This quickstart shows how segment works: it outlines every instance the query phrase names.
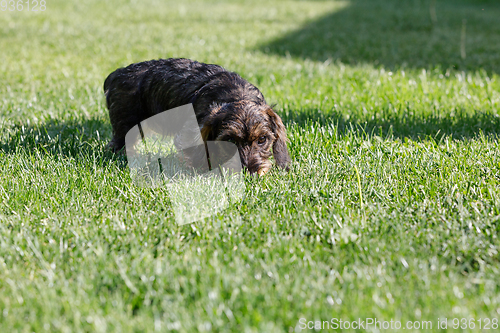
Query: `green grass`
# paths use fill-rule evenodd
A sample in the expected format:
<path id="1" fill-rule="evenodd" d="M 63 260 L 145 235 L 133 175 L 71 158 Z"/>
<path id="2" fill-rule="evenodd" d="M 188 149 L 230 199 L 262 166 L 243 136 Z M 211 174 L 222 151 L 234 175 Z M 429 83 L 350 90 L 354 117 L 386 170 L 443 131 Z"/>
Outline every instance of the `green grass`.
<path id="1" fill-rule="evenodd" d="M 491 318 L 500 319 L 500 150 L 498 136 L 500 129 L 500 5 L 495 1 L 437 0 L 433 20 L 431 0 L 399 2 L 395 0 L 349 1 L 214 1 L 196 2 L 128 1 L 48 1 L 45 13 L 0 11 L 0 332 L 140 332 L 147 331 L 286 332 L 299 331 L 299 319 L 316 320 L 374 318 L 381 320 L 431 320 L 435 332 L 438 318 L 476 318 Z M 133 186 L 124 157 L 115 156 L 103 150 L 111 135 L 101 85 L 110 71 L 136 61 L 180 56 L 218 64 L 237 72 L 258 86 L 282 117 L 288 129 L 293 165 L 289 174 L 276 171 L 260 179 L 246 178 L 246 199 L 217 216 L 190 225 L 176 226 L 166 188 L 146 189 Z"/>

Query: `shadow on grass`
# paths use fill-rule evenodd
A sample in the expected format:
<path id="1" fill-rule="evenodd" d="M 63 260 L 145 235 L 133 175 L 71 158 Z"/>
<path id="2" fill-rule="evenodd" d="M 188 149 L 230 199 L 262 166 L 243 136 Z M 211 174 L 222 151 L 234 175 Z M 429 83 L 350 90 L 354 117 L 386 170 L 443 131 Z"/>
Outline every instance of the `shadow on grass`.
<path id="1" fill-rule="evenodd" d="M 430 136 L 439 139 L 444 136 L 450 136 L 456 139 L 465 139 L 476 138 L 482 134 L 495 140 L 500 132 L 500 117 L 489 113 L 477 112 L 473 115 L 457 110 L 445 115 L 414 116 L 412 112 L 405 110 L 396 113 L 390 110 L 382 110 L 369 120 L 358 119 L 354 116 L 347 118 L 345 114 L 332 110 L 328 113 L 313 109 L 290 110 L 280 113 L 284 124 L 288 126 L 293 124 L 305 128 L 315 123 L 322 125 L 335 124 L 340 135 L 344 135 L 353 129 L 360 129 L 368 135 L 393 136 L 400 139 L 409 138 L 415 140 L 422 139 Z M 9 154 L 15 154 L 22 150 L 43 155 L 48 155 L 57 158 L 72 158 L 86 163 L 94 161 L 101 165 L 117 163 L 121 169 L 127 167 L 127 158 L 123 155 L 117 155 L 105 149 L 105 145 L 111 135 L 108 123 L 100 119 L 87 119 L 79 121 L 52 121 L 36 126 L 25 126 L 17 125 L 9 130 L 0 143 L 0 149 Z"/>
<path id="2" fill-rule="evenodd" d="M 406 68 L 421 69 L 439 68 L 444 71 L 450 69 L 473 71 L 482 69 L 489 73 L 500 73 L 500 2 L 492 0 L 353 0 L 343 9 L 330 13 L 260 47 L 263 52 L 314 60 L 316 61 L 339 60 L 344 63 L 353 65 L 367 63 L 393 70 Z"/>
<path id="3" fill-rule="evenodd" d="M 411 111 L 405 110 L 396 113 L 390 110 L 382 110 L 368 120 L 352 117 L 348 118 L 343 114 L 334 110 L 328 113 L 323 112 L 316 109 L 303 109 L 295 111 L 281 112 L 282 121 L 288 126 L 294 124 L 300 127 L 307 127 L 314 123 L 322 125 L 336 124 L 339 134 L 344 135 L 352 129 L 362 129 L 367 135 L 392 136 L 400 139 L 409 138 L 415 140 L 422 139 L 430 136 L 437 139 L 447 136 L 460 140 L 477 138 L 483 134 L 493 140 L 497 140 L 500 132 L 500 117 L 494 114 L 477 111 L 472 115 L 461 110 L 454 110 L 447 114 L 433 115 L 414 115 Z"/>
<path id="4" fill-rule="evenodd" d="M 51 120 L 45 123 L 31 126 L 17 125 L 7 130 L 0 144 L 0 149 L 9 154 L 14 154 L 22 150 L 43 155 L 48 155 L 61 158 L 72 158 L 85 161 L 99 159 L 99 163 L 108 163 L 112 161 L 127 162 L 124 156 L 114 154 L 104 148 L 104 143 L 110 135 L 109 124 L 100 119 L 94 118 L 70 121 L 63 121 Z"/>

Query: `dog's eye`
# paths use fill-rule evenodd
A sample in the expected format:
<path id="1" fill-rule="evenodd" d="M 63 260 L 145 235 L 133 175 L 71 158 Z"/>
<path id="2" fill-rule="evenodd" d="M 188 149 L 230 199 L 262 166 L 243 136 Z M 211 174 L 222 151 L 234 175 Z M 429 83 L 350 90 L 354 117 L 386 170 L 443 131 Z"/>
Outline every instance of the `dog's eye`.
<path id="1" fill-rule="evenodd" d="M 260 145 L 264 144 L 267 140 L 267 137 L 263 136 L 261 136 L 260 138 L 259 136 L 258 143 Z"/>

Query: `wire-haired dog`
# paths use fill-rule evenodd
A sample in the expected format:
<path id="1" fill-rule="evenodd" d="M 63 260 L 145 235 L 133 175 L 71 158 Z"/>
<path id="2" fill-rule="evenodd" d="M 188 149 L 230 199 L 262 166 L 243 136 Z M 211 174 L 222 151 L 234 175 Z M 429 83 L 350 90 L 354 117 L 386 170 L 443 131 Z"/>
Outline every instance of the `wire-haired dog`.
<path id="1" fill-rule="evenodd" d="M 113 138 L 108 145 L 115 151 L 122 149 L 125 144 L 125 136 L 130 129 L 144 120 L 156 114 L 192 102 L 201 132 L 202 138 L 205 142 L 209 140 L 233 142 L 238 147 L 241 163 L 251 173 L 265 174 L 271 167 L 270 157 L 273 153 L 277 166 L 288 170 L 290 159 L 286 144 L 287 139 L 285 128 L 280 118 L 266 102 L 261 92 L 254 86 L 240 76 L 217 65 L 201 63 L 187 59 L 172 59 L 154 60 L 132 64 L 127 67 L 118 69 L 109 75 L 103 84 L 110 118 L 113 129 Z"/>

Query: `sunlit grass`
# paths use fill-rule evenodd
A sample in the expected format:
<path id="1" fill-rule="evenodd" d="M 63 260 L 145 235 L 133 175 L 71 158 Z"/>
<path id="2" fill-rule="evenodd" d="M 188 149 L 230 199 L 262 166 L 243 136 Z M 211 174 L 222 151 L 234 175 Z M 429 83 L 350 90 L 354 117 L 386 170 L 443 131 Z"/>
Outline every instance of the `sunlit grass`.
<path id="1" fill-rule="evenodd" d="M 259 332 L 294 331 L 302 317 L 311 320 L 374 318 L 381 320 L 431 320 L 436 327 L 437 318 L 500 318 L 499 253 L 500 180 L 499 117 L 500 96 L 499 63 L 494 51 L 500 46 L 499 26 L 480 23 L 488 37 L 469 40 L 466 58 L 449 67 L 439 50 L 460 56 L 460 40 L 421 52 L 392 53 L 385 61 L 373 61 L 388 48 L 387 40 L 372 38 L 369 45 L 361 45 L 358 28 L 364 21 L 352 21 L 336 42 L 351 47 L 336 49 L 329 44 L 337 31 L 323 31 L 325 17 L 357 17 L 353 10 L 363 2 L 334 1 L 220 2 L 73 2 L 53 0 L 44 13 L 0 12 L 0 332 L 183 331 Z M 197 224 L 176 225 L 167 188 L 142 188 L 134 185 L 125 158 L 104 150 L 111 133 L 101 86 L 108 72 L 132 62 L 166 57 L 186 57 L 222 65 L 256 84 L 283 119 L 288 129 L 293 164 L 289 174 L 274 170 L 263 178 L 247 177 L 245 198 L 222 213 Z M 371 23 L 389 16 L 408 30 L 397 30 L 394 41 L 402 42 L 429 23 L 440 36 L 454 36 L 456 21 L 461 29 L 462 13 L 483 19 L 493 23 L 500 9 L 494 1 L 438 1 L 436 24 L 428 12 L 431 1 L 412 1 L 410 6 L 397 6 L 393 0 L 371 2 L 376 9 L 359 14 Z M 293 52 L 309 44 L 285 37 L 311 32 L 332 36 L 309 43 L 329 52 Z M 469 38 L 473 38 L 477 21 L 468 17 Z M 405 25 L 405 17 L 417 20 Z"/>

